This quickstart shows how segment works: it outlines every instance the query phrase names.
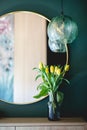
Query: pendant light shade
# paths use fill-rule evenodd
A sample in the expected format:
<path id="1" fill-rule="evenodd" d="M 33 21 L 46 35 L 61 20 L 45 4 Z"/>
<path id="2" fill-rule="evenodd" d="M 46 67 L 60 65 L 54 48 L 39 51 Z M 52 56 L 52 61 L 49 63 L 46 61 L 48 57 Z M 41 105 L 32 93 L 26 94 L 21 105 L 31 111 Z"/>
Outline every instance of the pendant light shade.
<path id="1" fill-rule="evenodd" d="M 58 52 L 62 53 L 66 52 L 66 49 L 65 44 L 57 40 L 51 41 L 49 38 L 48 43 L 48 45 L 51 51 L 54 52 Z"/>
<path id="2" fill-rule="evenodd" d="M 67 51 L 67 47 L 66 47 L 68 43 L 72 43 L 76 38 L 78 34 L 78 28 L 76 22 L 74 21 L 73 20 L 70 16 L 64 15 L 63 4 L 63 0 L 61 0 L 61 15 L 58 16 L 53 18 L 49 24 L 48 23 L 47 30 L 48 38 L 49 38 L 48 42 L 49 48 L 52 50 L 50 51 L 57 52 L 65 52 Z"/>
<path id="3" fill-rule="evenodd" d="M 47 31 L 49 39 L 52 41 L 59 41 L 61 44 L 61 42 L 64 43 L 72 43 L 76 38 L 78 34 L 78 29 L 77 24 L 73 21 L 71 17 L 64 15 L 59 15 L 61 16 L 54 17 L 48 25 Z"/>

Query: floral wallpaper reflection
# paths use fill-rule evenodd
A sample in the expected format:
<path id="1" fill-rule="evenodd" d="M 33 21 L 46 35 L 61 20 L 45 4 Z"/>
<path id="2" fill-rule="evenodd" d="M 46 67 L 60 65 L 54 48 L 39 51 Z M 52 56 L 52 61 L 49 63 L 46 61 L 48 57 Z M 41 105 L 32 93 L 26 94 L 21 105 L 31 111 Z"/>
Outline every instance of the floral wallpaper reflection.
<path id="1" fill-rule="evenodd" d="M 14 34 L 13 36 L 14 32 L 14 22 L 13 24 L 14 18 L 12 14 L 8 14 L 10 15 L 2 17 L 0 19 L 0 99 L 4 100 L 10 102 L 8 101 L 12 102 L 13 100 L 13 89 L 14 75 L 13 73 L 14 63 L 13 57 L 14 53 Z"/>

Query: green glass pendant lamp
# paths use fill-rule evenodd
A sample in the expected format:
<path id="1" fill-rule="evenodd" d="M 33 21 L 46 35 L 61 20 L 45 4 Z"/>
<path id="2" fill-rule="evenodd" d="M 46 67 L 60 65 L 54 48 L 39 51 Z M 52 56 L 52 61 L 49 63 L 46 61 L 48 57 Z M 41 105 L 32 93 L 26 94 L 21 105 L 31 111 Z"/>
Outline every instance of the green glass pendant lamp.
<path id="1" fill-rule="evenodd" d="M 66 44 L 72 43 L 76 38 L 78 34 L 78 28 L 76 22 L 74 21 L 73 20 L 70 16 L 64 15 L 63 10 L 63 0 L 61 0 L 61 6 L 62 12 L 61 10 L 61 15 L 57 16 L 58 17 L 54 17 L 48 25 L 47 30 L 48 38 L 49 38 L 48 42 L 49 48 L 52 50 L 50 51 L 57 52 L 66 52 Z"/>

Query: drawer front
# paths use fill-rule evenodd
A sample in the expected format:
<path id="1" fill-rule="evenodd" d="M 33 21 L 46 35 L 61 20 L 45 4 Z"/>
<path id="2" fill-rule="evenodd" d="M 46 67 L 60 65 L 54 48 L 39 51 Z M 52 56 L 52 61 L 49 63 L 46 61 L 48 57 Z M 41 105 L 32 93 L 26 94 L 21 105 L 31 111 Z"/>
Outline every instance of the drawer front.
<path id="1" fill-rule="evenodd" d="M 84 126 L 48 126 L 50 127 L 44 126 L 43 127 L 41 126 L 42 127 L 36 126 L 37 127 L 32 126 L 33 127 L 16 127 L 16 130 L 84 130 Z"/>
<path id="2" fill-rule="evenodd" d="M 0 127 L 0 130 L 15 130 L 15 127 Z"/>

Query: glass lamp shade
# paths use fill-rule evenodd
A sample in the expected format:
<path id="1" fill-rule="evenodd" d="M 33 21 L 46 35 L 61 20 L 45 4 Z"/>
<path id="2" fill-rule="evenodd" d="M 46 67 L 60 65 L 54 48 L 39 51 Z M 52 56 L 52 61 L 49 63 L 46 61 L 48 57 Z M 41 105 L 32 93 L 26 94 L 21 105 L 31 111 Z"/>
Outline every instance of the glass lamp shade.
<path id="1" fill-rule="evenodd" d="M 55 41 L 58 40 L 59 42 L 66 43 L 72 43 L 76 38 L 78 34 L 78 29 L 77 24 L 73 21 L 71 17 L 65 15 L 61 15 L 57 17 L 54 17 L 48 25 L 47 29 L 47 33 L 49 38 L 51 41 Z"/>
<path id="2" fill-rule="evenodd" d="M 59 42 L 58 40 L 52 41 L 49 39 L 48 41 L 48 45 L 51 51 L 53 52 L 57 52 L 62 53 L 66 52 L 66 48 L 64 43 Z"/>

